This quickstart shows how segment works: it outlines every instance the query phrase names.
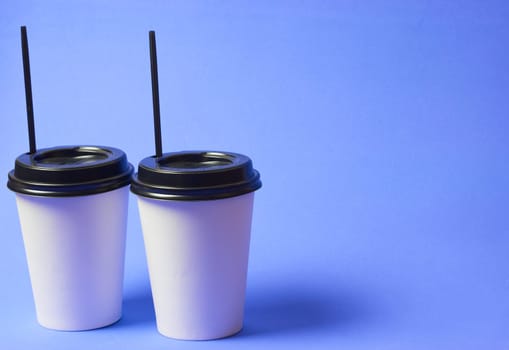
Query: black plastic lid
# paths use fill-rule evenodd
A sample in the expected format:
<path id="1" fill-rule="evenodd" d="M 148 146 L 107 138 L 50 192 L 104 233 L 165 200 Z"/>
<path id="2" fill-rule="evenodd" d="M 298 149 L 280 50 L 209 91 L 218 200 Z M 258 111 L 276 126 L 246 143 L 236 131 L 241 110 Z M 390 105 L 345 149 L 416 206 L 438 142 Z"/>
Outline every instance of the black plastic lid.
<path id="1" fill-rule="evenodd" d="M 16 160 L 14 169 L 9 173 L 8 188 L 15 192 L 32 195 L 57 197 L 76 196 L 94 194 L 108 191 L 125 186 L 130 183 L 133 167 L 128 161 L 124 152 L 113 147 L 93 146 L 62 146 L 52 148 L 42 149 L 32 154 L 28 153 L 20 155 Z"/>
<path id="2" fill-rule="evenodd" d="M 236 196 L 255 191 L 261 187 L 260 175 L 252 166 L 251 160 L 246 156 L 234 153 L 201 151 L 183 151 L 185 152 L 165 153 L 161 158 L 148 157 L 139 162 L 138 173 L 133 176 L 131 190 L 135 194 L 146 197 L 169 200 L 212 200 Z"/>

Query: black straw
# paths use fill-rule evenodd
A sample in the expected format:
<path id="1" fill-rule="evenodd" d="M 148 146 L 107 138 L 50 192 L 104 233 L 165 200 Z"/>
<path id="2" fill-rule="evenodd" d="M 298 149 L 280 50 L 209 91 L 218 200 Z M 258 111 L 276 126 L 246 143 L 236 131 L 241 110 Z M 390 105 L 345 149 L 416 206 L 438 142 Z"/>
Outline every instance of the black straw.
<path id="1" fill-rule="evenodd" d="M 32 92 L 31 77 L 30 70 L 29 53 L 26 26 L 21 26 L 21 35 L 22 53 L 23 61 L 24 77 L 25 87 L 26 105 L 28 128 L 29 140 L 30 154 L 36 153 L 36 142 L 35 135 L 34 116 L 33 107 Z"/>
<path id="2" fill-rule="evenodd" d="M 154 126 L 155 148 L 156 152 L 155 156 L 158 158 L 162 156 L 162 142 L 161 131 L 160 112 L 159 93 L 158 80 L 157 57 L 156 48 L 155 31 L 149 31 L 150 55 L 151 70 L 152 88 L 153 106 L 154 122 Z"/>

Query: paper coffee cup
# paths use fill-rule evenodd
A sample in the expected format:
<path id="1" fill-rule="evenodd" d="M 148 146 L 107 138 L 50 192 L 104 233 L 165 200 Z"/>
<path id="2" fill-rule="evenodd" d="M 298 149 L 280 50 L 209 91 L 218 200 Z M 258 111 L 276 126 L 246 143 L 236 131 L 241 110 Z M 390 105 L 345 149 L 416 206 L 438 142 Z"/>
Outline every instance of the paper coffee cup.
<path id="1" fill-rule="evenodd" d="M 156 316 L 157 328 L 161 334 L 176 339 L 199 340 L 222 338 L 236 333 L 242 329 L 254 191 L 261 187 L 259 172 L 253 169 L 251 160 L 244 155 L 221 152 L 179 152 L 165 154 L 161 157 L 147 157 L 139 163 L 138 173 L 134 175 L 131 190 L 137 194 Z"/>
<path id="2" fill-rule="evenodd" d="M 65 146 L 39 150 L 32 154 L 23 154 L 17 158 L 14 169 L 9 174 L 8 187 L 15 192 L 38 322 L 45 327 L 58 330 L 84 330 L 102 327 L 116 322 L 121 316 L 123 274 L 128 196 L 128 188 L 133 168 L 128 162 L 125 153 L 112 147 L 80 146 Z"/>

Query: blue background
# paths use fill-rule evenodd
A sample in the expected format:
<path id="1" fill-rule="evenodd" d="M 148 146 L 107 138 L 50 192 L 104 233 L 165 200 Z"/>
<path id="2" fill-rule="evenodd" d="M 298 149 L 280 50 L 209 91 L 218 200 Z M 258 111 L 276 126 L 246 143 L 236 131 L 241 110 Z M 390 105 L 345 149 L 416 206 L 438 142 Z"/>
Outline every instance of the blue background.
<path id="1" fill-rule="evenodd" d="M 91 349 L 101 348 L 144 349 L 180 348 L 187 349 L 333 348 L 341 349 L 509 349 L 509 138 L 509 5 L 502 1 L 225 1 L 179 2 L 157 1 L 27 1 L 3 0 L 0 6 L 0 171 L 5 181 L 17 155 L 28 151 L 19 31 L 20 24 L 28 26 L 38 147 L 68 144 L 106 144 L 124 149 L 133 163 L 154 153 L 147 30 L 157 31 L 164 151 L 192 149 L 230 150 L 250 155 L 265 185 L 256 195 L 244 330 L 235 337 L 209 342 L 179 342 L 159 335 L 156 330 L 136 201 L 131 197 L 126 259 L 124 318 L 112 327 L 86 332 L 59 332 L 42 329 L 36 321 L 14 197 L 5 187 L 0 192 L 0 284 L 0 348 Z"/>

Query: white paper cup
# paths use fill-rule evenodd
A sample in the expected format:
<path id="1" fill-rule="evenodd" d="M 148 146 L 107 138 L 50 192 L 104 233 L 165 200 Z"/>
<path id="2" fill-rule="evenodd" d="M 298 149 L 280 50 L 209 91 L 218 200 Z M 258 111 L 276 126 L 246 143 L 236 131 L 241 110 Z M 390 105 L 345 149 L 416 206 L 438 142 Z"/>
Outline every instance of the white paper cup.
<path id="1" fill-rule="evenodd" d="M 203 340 L 227 337 L 242 330 L 254 191 L 261 186 L 258 173 L 252 168 L 250 159 L 238 154 L 214 152 L 183 152 L 164 155 L 161 159 L 147 158 L 140 163 L 139 172 L 133 178 L 132 191 L 137 194 L 158 330 L 162 334 L 172 338 L 188 340 Z"/>
<path id="2" fill-rule="evenodd" d="M 43 327 L 60 330 L 84 330 L 102 327 L 116 322 L 121 316 L 122 294 L 127 208 L 129 190 L 127 186 L 119 189 L 94 195 L 71 197 L 45 197 L 17 194 L 16 198 L 38 321 Z"/>
<path id="3" fill-rule="evenodd" d="M 128 198 L 132 167 L 121 150 L 104 147 L 60 147 L 52 149 L 41 150 L 34 154 L 21 155 L 16 161 L 15 169 L 9 173 L 8 187 L 16 193 L 16 199 L 38 322 L 46 328 L 72 331 L 93 329 L 106 326 L 115 322 L 121 317 L 122 293 Z"/>
<path id="4" fill-rule="evenodd" d="M 249 193 L 241 196 L 217 200 L 201 201 L 172 201 L 138 197 L 138 201 L 150 276 L 158 329 L 165 336 L 180 339 L 211 339 L 225 337 L 236 333 L 242 329 L 250 235 L 251 221 L 254 193 Z"/>

